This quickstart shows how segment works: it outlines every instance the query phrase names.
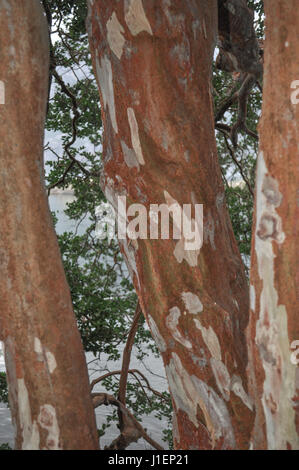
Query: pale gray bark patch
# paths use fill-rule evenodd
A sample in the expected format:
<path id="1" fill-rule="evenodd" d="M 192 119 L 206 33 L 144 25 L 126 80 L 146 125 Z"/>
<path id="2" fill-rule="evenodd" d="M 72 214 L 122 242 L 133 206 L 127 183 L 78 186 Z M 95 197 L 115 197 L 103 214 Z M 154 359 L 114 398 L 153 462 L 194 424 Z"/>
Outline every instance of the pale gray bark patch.
<path id="1" fill-rule="evenodd" d="M 131 138 L 132 146 L 134 150 L 138 160 L 138 162 L 142 165 L 146 164 L 145 163 L 142 150 L 141 145 L 139 134 L 139 129 L 136 117 L 133 108 L 128 108 L 127 111 L 128 120 L 131 134 Z"/>
<path id="2" fill-rule="evenodd" d="M 139 169 L 140 167 L 139 162 L 138 160 L 135 152 L 134 149 L 130 149 L 123 140 L 121 140 L 121 144 L 124 160 L 126 164 L 129 168 L 133 168 L 135 167 Z"/>
<path id="3" fill-rule="evenodd" d="M 205 328 L 198 319 L 194 319 L 195 324 L 197 328 L 201 331 L 203 339 L 212 357 L 219 360 L 220 361 L 222 360 L 222 356 L 220 344 L 217 336 L 215 332 L 211 326 L 209 324 L 209 328 Z"/>
<path id="4" fill-rule="evenodd" d="M 34 351 L 36 352 L 38 361 L 43 362 L 45 362 L 47 368 L 51 375 L 53 373 L 57 366 L 56 360 L 54 355 L 46 348 L 44 347 L 39 339 L 40 338 L 35 337 L 34 340 Z"/>
<path id="5" fill-rule="evenodd" d="M 111 49 L 118 58 L 121 59 L 125 42 L 124 33 L 124 29 L 118 20 L 117 16 L 114 11 L 112 15 L 107 22 L 106 29 L 107 27 L 107 40 Z"/>
<path id="6" fill-rule="evenodd" d="M 198 296 L 197 295 L 190 292 L 183 292 L 182 294 L 182 298 L 186 308 L 189 313 L 193 314 L 197 314 L 203 311 L 203 306 Z"/>
<path id="7" fill-rule="evenodd" d="M 252 412 L 253 410 L 253 402 L 251 398 L 245 391 L 240 377 L 236 375 L 233 375 L 231 379 L 231 389 L 242 401 Z"/>
<path id="8" fill-rule="evenodd" d="M 148 321 L 151 332 L 154 339 L 160 352 L 166 352 L 167 348 L 166 342 L 164 340 L 161 334 L 160 333 L 156 323 L 153 318 L 149 315 L 148 316 Z"/>
<path id="9" fill-rule="evenodd" d="M 223 448 L 235 448 L 235 440 L 233 428 L 225 402 L 220 398 L 214 390 L 197 377 L 193 375 L 192 376 L 185 370 L 179 357 L 176 353 L 173 353 L 169 363 L 166 367 L 166 371 L 172 395 L 177 409 L 184 411 L 195 427 L 199 426 L 197 415 L 197 407 L 200 407 L 204 416 L 206 426 L 210 434 L 212 441 L 212 445 L 215 446 L 217 440 L 221 438 L 223 441 Z"/>
<path id="10" fill-rule="evenodd" d="M 226 401 L 229 401 L 230 397 L 230 395 L 231 379 L 228 370 L 225 364 L 220 360 L 212 357 L 210 360 L 211 367 L 216 381 L 217 386 L 221 394 Z"/>
<path id="11" fill-rule="evenodd" d="M 45 404 L 40 408 L 40 412 L 38 418 L 38 423 L 43 429 L 47 431 L 46 445 L 46 449 L 53 450 L 60 450 L 59 440 L 60 434 L 55 408 L 49 404 Z"/>
<path id="12" fill-rule="evenodd" d="M 190 349 L 192 348 L 192 345 L 190 341 L 186 339 L 178 329 L 179 321 L 180 315 L 181 317 L 181 312 L 179 308 L 176 306 L 169 310 L 169 314 L 166 318 L 166 324 L 172 335 L 174 339 L 180 343 L 187 348 Z"/>
<path id="13" fill-rule="evenodd" d="M 116 117 L 115 99 L 114 94 L 113 75 L 112 71 L 111 62 L 105 54 L 100 61 L 97 55 L 96 57 L 96 66 L 97 76 L 101 91 L 104 105 L 105 108 L 108 107 L 111 121 L 115 133 L 118 133 L 118 127 Z"/>
<path id="14" fill-rule="evenodd" d="M 22 450 L 39 450 L 40 439 L 39 430 L 36 421 L 32 422 L 31 406 L 30 404 L 28 391 L 25 383 L 24 379 L 17 379 L 17 386 L 18 406 L 20 426 L 22 433 Z"/>
<path id="15" fill-rule="evenodd" d="M 151 35 L 153 34 L 151 26 L 146 16 L 143 5 L 142 0 L 126 0 L 125 7 L 125 20 L 132 35 L 135 36 L 144 31 Z"/>
<path id="16" fill-rule="evenodd" d="M 255 293 L 255 289 L 253 285 L 250 285 L 250 307 L 253 312 L 255 311 L 256 297 Z"/>

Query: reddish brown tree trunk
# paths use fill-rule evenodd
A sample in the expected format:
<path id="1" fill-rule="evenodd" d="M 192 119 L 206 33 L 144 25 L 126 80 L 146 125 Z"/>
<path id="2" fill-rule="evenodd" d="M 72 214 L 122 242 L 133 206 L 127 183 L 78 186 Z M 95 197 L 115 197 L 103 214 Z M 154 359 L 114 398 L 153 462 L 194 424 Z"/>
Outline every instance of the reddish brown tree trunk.
<path id="1" fill-rule="evenodd" d="M 121 240 L 121 247 L 132 275 L 139 300 L 164 361 L 174 406 L 174 439 L 176 449 L 243 449 L 248 447 L 253 418 L 253 405 L 247 393 L 246 369 L 247 356 L 244 332 L 248 321 L 248 288 L 225 203 L 224 191 L 215 143 L 213 109 L 210 87 L 212 57 L 217 33 L 217 0 L 192 0 L 185 2 L 174 0 L 134 0 L 118 1 L 94 0 L 89 2 L 91 12 L 88 27 L 95 72 L 99 84 L 105 129 L 103 186 L 108 199 L 116 206 L 118 195 L 126 196 L 128 205 L 141 202 L 149 213 L 149 204 L 203 204 L 204 220 L 204 243 L 201 250 L 186 251 L 184 241 L 140 239 L 136 241 Z"/>
<path id="2" fill-rule="evenodd" d="M 299 134 L 299 106 L 292 103 L 292 83 L 299 78 L 299 56 L 298 33 L 299 27 L 298 4 L 297 0 L 265 0 L 266 24 L 263 106 L 260 127 L 260 150 L 258 158 L 257 173 L 255 219 L 252 252 L 251 287 L 251 320 L 248 332 L 251 354 L 249 366 L 250 385 L 256 404 L 256 417 L 252 442 L 252 447 L 256 449 L 299 449 L 299 367 L 291 362 L 292 342 L 299 340 L 299 292 L 298 288 L 299 278 L 299 201 L 298 197 L 299 179 L 298 150 Z"/>
<path id="3" fill-rule="evenodd" d="M 49 52 L 47 27 L 39 0 L 9 0 L 0 2 L 0 39 L 1 49 L 0 78 L 5 86 L 5 104 L 0 105 L 0 274 L 0 339 L 4 343 L 12 418 L 16 429 L 16 449 L 97 449 L 98 443 L 94 412 L 90 397 L 86 364 L 81 341 L 78 332 L 49 209 L 44 184 L 42 153 L 45 114 L 48 88 Z"/>

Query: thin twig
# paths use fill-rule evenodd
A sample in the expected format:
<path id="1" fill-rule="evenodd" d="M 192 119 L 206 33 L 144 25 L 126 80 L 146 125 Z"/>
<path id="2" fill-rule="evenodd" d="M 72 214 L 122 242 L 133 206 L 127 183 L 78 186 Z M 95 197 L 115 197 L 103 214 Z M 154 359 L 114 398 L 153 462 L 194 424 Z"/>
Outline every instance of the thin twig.
<path id="1" fill-rule="evenodd" d="M 138 328 L 138 324 L 142 311 L 138 301 L 136 308 L 135 313 L 132 324 L 130 329 L 125 347 L 123 353 L 123 357 L 120 380 L 119 389 L 118 400 L 125 405 L 126 401 L 126 393 L 128 374 L 129 366 L 131 358 L 132 347 L 133 347 L 135 336 Z"/>
<path id="2" fill-rule="evenodd" d="M 93 393 L 92 397 L 94 408 L 103 405 L 109 406 L 107 405 L 117 406 L 121 413 L 127 417 L 127 421 L 132 425 L 127 427 L 113 442 L 107 449 L 122 449 L 127 447 L 131 442 L 135 442 L 141 437 L 145 439 L 148 443 L 158 450 L 164 450 L 160 445 L 147 434 L 145 430 L 142 426 L 129 410 L 118 400 L 114 396 L 104 393 Z"/>
<path id="3" fill-rule="evenodd" d="M 224 133 L 224 139 L 228 150 L 230 154 L 232 159 L 237 166 L 243 179 L 247 186 L 252 196 L 253 197 L 254 197 L 254 193 L 250 183 L 248 179 L 245 174 L 241 165 L 236 157 L 234 150 L 231 147 L 228 142 L 227 136 Z"/>

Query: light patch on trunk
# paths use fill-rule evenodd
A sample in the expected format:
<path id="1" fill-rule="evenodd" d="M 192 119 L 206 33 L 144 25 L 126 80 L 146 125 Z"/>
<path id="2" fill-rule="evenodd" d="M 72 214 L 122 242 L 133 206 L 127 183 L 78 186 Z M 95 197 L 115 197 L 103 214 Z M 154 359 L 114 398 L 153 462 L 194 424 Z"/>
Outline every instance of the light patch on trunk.
<path id="1" fill-rule="evenodd" d="M 230 398 L 230 393 L 231 379 L 227 368 L 225 364 L 220 360 L 216 359 L 212 357 L 210 360 L 212 370 L 219 390 L 221 394 L 227 402 Z"/>
<path id="2" fill-rule="evenodd" d="M 34 350 L 38 356 L 42 355 L 43 353 L 42 346 L 40 341 L 36 336 L 34 339 Z M 42 361 L 42 358 L 41 359 Z"/>
<path id="3" fill-rule="evenodd" d="M 125 3 L 127 3 L 125 16 L 125 20 L 132 35 L 135 36 L 139 34 L 140 32 L 145 31 L 151 35 L 153 34 L 151 26 L 146 16 L 143 5 L 142 0 L 129 0 Z"/>
<path id="4" fill-rule="evenodd" d="M 4 105 L 5 103 L 5 83 L 0 80 L 0 105 Z"/>
<path id="5" fill-rule="evenodd" d="M 176 353 L 173 353 L 169 363 L 165 368 L 171 392 L 177 408 L 183 410 L 188 416 L 191 422 L 198 428 L 197 411 L 197 406 L 201 401 L 200 397 L 187 371 L 183 367 L 180 358 Z"/>
<path id="6" fill-rule="evenodd" d="M 263 152 L 260 152 L 258 157 L 257 178 L 256 228 L 255 237 L 255 248 L 257 257 L 259 278 L 264 282 L 260 298 L 260 303 L 259 319 L 256 325 L 256 340 L 265 374 L 262 401 L 266 422 L 267 446 L 268 450 L 277 449 L 286 449 L 288 444 L 294 449 L 299 447 L 298 435 L 296 431 L 295 412 L 291 399 L 296 395 L 295 375 L 296 369 L 290 362 L 290 345 L 288 331 L 287 313 L 284 305 L 279 305 L 279 300 L 275 285 L 274 272 L 275 274 L 273 243 L 283 244 L 285 237 L 282 228 L 281 220 L 275 209 L 281 204 L 282 196 L 278 188 L 278 182 L 270 176 L 264 160 Z"/>
<path id="7" fill-rule="evenodd" d="M 252 412 L 253 410 L 253 402 L 252 400 L 244 390 L 241 378 L 238 376 L 234 375 L 232 376 L 231 385 L 231 389 L 243 402 Z"/>
<path id="8" fill-rule="evenodd" d="M 250 285 L 250 307 L 253 312 L 255 312 L 255 304 L 256 302 L 255 289 L 253 285 Z"/>
<path id="9" fill-rule="evenodd" d="M 175 220 L 173 220 L 174 228 L 177 227 L 181 234 L 181 239 L 177 242 L 173 253 L 178 263 L 182 263 L 185 260 L 190 267 L 196 267 L 198 263 L 198 257 L 200 252 L 200 248 L 192 250 L 193 249 L 186 249 L 186 246 L 191 242 L 184 238 L 184 233 L 182 233 L 182 226 L 178 227 L 178 224 L 175 224 Z M 172 217 L 174 207 L 177 205 L 181 209 L 181 213 L 183 213 L 183 209 L 177 201 L 164 189 L 164 196 L 165 200 L 170 212 Z M 195 224 L 197 223 L 194 218 L 191 221 L 191 227 L 194 234 L 195 232 Z M 201 233 L 199 226 L 198 228 L 198 232 Z"/>
<path id="10" fill-rule="evenodd" d="M 105 196 L 110 203 L 114 209 L 116 214 L 118 213 L 118 196 L 121 196 L 121 194 L 118 194 L 114 188 L 115 184 L 113 179 L 109 177 L 107 177 L 104 187 Z"/>
<path id="11" fill-rule="evenodd" d="M 149 314 L 148 317 L 148 321 L 151 332 L 153 337 L 160 352 L 166 352 L 167 348 L 167 346 L 161 334 L 160 333 L 155 321 L 154 320 Z"/>
<path id="12" fill-rule="evenodd" d="M 183 366 L 179 357 L 176 353 L 173 352 L 169 364 L 165 367 L 172 395 L 177 409 L 184 411 L 195 427 L 198 427 L 197 408 L 199 405 L 204 416 L 206 426 L 210 434 L 213 448 L 220 438 L 222 442 L 222 448 L 235 448 L 235 442 L 234 434 L 229 414 L 224 401 L 217 395 L 215 391 L 194 375 L 190 376 Z"/>
<path id="13" fill-rule="evenodd" d="M 179 319 L 181 315 L 180 309 L 176 306 L 169 310 L 169 314 L 166 318 L 166 324 L 170 331 L 171 331 L 173 338 L 187 348 L 190 349 L 192 348 L 192 344 L 185 338 L 184 337 L 178 329 Z"/>
<path id="14" fill-rule="evenodd" d="M 211 355 L 214 359 L 218 359 L 220 361 L 222 360 L 222 356 L 220 344 L 217 336 L 212 327 L 210 325 L 207 329 L 202 325 L 198 319 L 194 319 L 195 324 L 197 328 L 201 331 L 203 339 Z"/>
<path id="15" fill-rule="evenodd" d="M 117 16 L 115 11 L 107 22 L 107 38 L 109 45 L 111 49 L 118 58 L 121 59 L 125 42 L 124 33 L 124 29 L 118 20 Z"/>
<path id="16" fill-rule="evenodd" d="M 225 403 L 214 390 L 196 376 L 192 376 L 191 378 L 194 385 L 200 394 L 202 399 L 203 406 L 202 410 L 208 426 L 207 426 L 211 435 L 213 448 L 218 440 L 222 441 L 221 449 L 235 449 L 236 445 L 233 427 L 231 421 L 231 419 L 227 407 Z"/>
<path id="17" fill-rule="evenodd" d="M 218 193 L 216 197 L 216 206 L 218 211 L 223 211 L 223 208 L 225 200 L 225 193 L 221 193 L 223 192 L 219 193 Z"/>
<path id="18" fill-rule="evenodd" d="M 139 135 L 139 129 L 135 114 L 133 109 L 132 108 L 128 108 L 127 110 L 127 114 L 131 133 L 131 138 L 132 146 L 136 154 L 138 160 L 141 165 L 144 165 L 145 163 L 143 156 L 140 140 Z"/>
<path id="19" fill-rule="evenodd" d="M 140 283 L 138 271 L 135 256 L 135 250 L 131 243 L 130 242 L 129 244 L 127 240 L 119 240 L 119 243 L 123 245 L 125 257 L 127 264 L 132 280 L 134 280 L 134 275 L 135 273 L 138 283 L 140 289 Z"/>
<path id="20" fill-rule="evenodd" d="M 129 168 L 133 168 L 135 167 L 139 169 L 140 167 L 139 162 L 138 160 L 135 152 L 134 149 L 130 149 L 123 140 L 121 140 L 121 144 L 124 160 L 126 164 Z"/>
<path id="21" fill-rule="evenodd" d="M 182 294 L 182 298 L 186 308 L 190 314 L 195 314 L 199 313 L 203 311 L 203 306 L 198 296 L 190 292 L 183 292 Z"/>
<path id="22" fill-rule="evenodd" d="M 111 121 L 115 133 L 118 133 L 118 127 L 116 118 L 115 99 L 114 94 L 113 77 L 111 63 L 107 56 L 103 55 L 100 62 L 98 56 L 96 56 L 96 66 L 97 76 L 100 87 L 103 100 L 104 108 L 108 107 Z"/>
<path id="23" fill-rule="evenodd" d="M 50 373 L 51 374 L 53 373 L 57 366 L 56 360 L 55 357 L 48 349 L 43 347 L 41 341 L 36 336 L 34 339 L 34 350 L 38 357 L 38 361 L 43 362 L 45 362 Z"/>
<path id="24" fill-rule="evenodd" d="M 28 391 L 25 383 L 24 379 L 18 379 L 17 384 L 17 389 L 18 407 L 20 426 L 22 433 L 23 440 L 22 441 L 22 450 L 39 450 L 40 438 L 37 422 L 32 422 L 31 410 Z"/>
<path id="25" fill-rule="evenodd" d="M 54 355 L 49 351 L 47 351 L 46 354 L 46 356 L 48 367 L 50 374 L 52 374 L 56 368 L 57 366 L 56 360 Z"/>
<path id="26" fill-rule="evenodd" d="M 48 432 L 46 443 L 46 449 L 51 450 L 60 450 L 59 441 L 60 432 L 56 415 L 56 411 L 54 407 L 49 404 L 45 404 L 40 408 L 40 412 L 38 418 L 38 422 L 41 427 Z"/>

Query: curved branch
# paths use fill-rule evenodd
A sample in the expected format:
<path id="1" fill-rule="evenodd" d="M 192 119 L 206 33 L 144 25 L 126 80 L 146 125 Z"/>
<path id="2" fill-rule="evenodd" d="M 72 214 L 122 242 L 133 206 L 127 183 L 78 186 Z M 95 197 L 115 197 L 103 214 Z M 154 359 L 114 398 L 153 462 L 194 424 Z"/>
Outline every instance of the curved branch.
<path id="1" fill-rule="evenodd" d="M 114 396 L 104 393 L 93 393 L 92 396 L 94 407 L 95 408 L 102 405 L 108 406 L 109 405 L 116 406 L 121 413 L 127 418 L 126 421 L 127 424 L 125 429 L 121 433 L 112 443 L 110 446 L 105 448 L 107 450 L 116 450 L 125 449 L 130 443 L 135 442 L 142 437 L 153 447 L 158 450 L 164 450 L 159 444 L 148 435 L 142 426 L 138 421 L 126 407 L 118 400 Z"/>
<path id="2" fill-rule="evenodd" d="M 126 399 L 126 392 L 127 382 L 129 367 L 131 356 L 132 349 L 134 342 L 135 336 L 138 328 L 138 324 L 142 311 L 138 301 L 136 308 L 133 320 L 128 336 L 126 344 L 124 349 L 123 356 L 122 366 L 120 380 L 119 389 L 118 400 L 125 405 Z"/>
<path id="3" fill-rule="evenodd" d="M 243 179 L 248 188 L 249 192 L 251 193 L 252 197 L 254 197 L 254 193 L 250 183 L 243 170 L 243 169 L 235 155 L 234 151 L 230 146 L 227 139 L 227 137 L 224 133 L 224 137 L 227 148 L 228 149 L 232 159 L 238 168 Z"/>

